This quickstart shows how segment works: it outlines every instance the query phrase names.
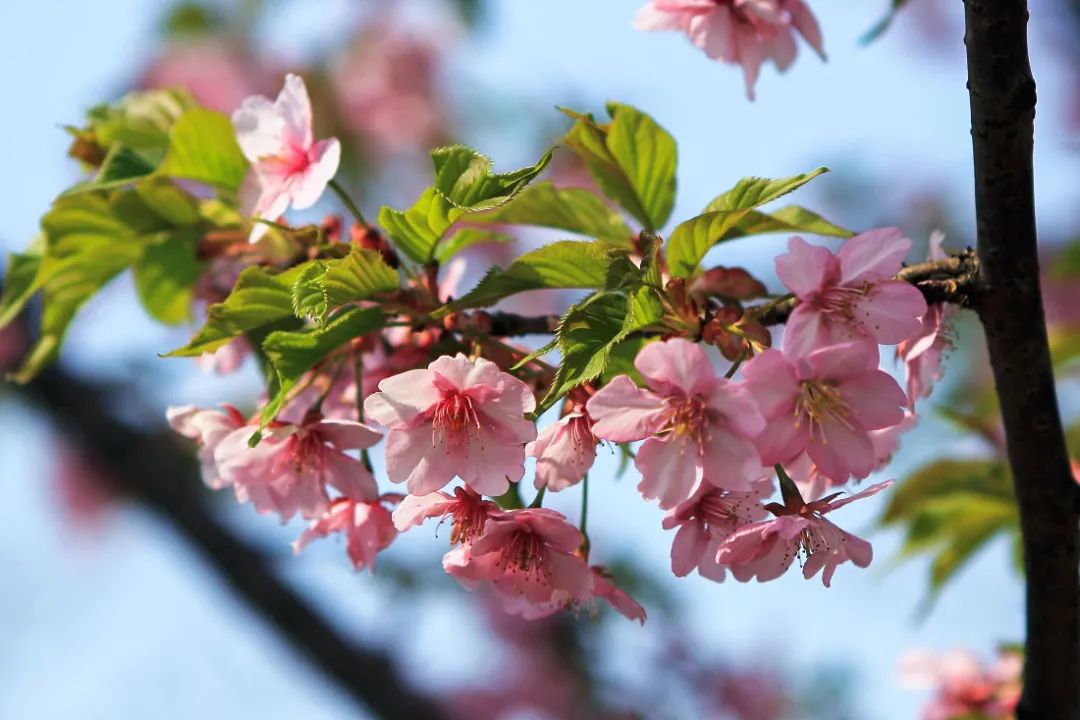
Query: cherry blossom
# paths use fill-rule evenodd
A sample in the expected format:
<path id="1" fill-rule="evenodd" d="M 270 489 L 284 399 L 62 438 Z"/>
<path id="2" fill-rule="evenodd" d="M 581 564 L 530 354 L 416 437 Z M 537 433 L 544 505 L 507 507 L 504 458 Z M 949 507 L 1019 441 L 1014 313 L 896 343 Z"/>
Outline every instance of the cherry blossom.
<path id="1" fill-rule="evenodd" d="M 900 679 L 903 686 L 915 689 L 933 688 L 936 694 L 923 709 L 922 720 L 959 720 L 975 717 L 991 720 L 1013 720 L 1020 697 L 1023 659 L 1017 652 L 1003 650 L 995 663 L 987 667 L 973 654 L 964 650 L 955 650 L 939 655 L 924 650 L 911 651 L 901 660 Z"/>
<path id="2" fill-rule="evenodd" d="M 752 100 L 761 65 L 771 59 L 780 71 L 788 69 L 795 60 L 797 49 L 794 31 L 798 32 L 824 60 L 822 33 L 816 19 L 804 0 L 651 0 L 636 16 L 634 24 L 637 29 L 648 31 L 677 31 L 686 33 L 692 42 L 712 59 L 743 66 L 747 95 Z"/>
<path id="3" fill-rule="evenodd" d="M 214 457 L 222 477 L 234 487 L 239 502 L 252 502 L 260 513 L 278 513 L 284 522 L 298 512 L 310 520 L 325 513 L 330 503 L 327 487 L 332 487 L 349 499 L 372 501 L 378 497 L 376 484 L 370 472 L 361 461 L 345 452 L 369 448 L 380 439 L 379 432 L 356 421 L 325 419 L 317 412 L 310 412 L 301 424 L 280 424 L 269 429 L 255 448 L 247 446 L 253 430 L 250 426 L 233 431 L 218 443 Z"/>
<path id="4" fill-rule="evenodd" d="M 822 583 L 829 588 L 836 567 L 849 560 L 859 567 L 868 567 L 872 560 L 872 548 L 869 543 L 839 528 L 823 516 L 849 503 L 871 496 L 890 486 L 893 480 L 870 486 L 859 493 L 840 500 L 833 495 L 807 504 L 797 497 L 783 506 L 773 503 L 766 507 L 777 516 L 773 519 L 747 525 L 736 531 L 720 544 L 716 561 L 727 566 L 738 581 L 745 582 L 754 577 L 763 582 L 775 579 L 785 573 L 797 556 L 801 558 L 804 578 L 809 579 L 823 569 Z"/>
<path id="5" fill-rule="evenodd" d="M 395 501 L 401 496 L 391 495 L 368 501 L 357 501 L 347 498 L 339 498 L 332 503 L 324 516 L 314 520 L 293 544 L 294 553 L 298 553 L 313 540 L 335 533 L 344 533 L 347 539 L 347 553 L 357 571 L 369 568 L 374 571 L 376 555 L 390 544 L 398 536 L 390 513 L 382 504 L 387 501 Z"/>
<path id="6" fill-rule="evenodd" d="M 203 481 L 209 487 L 216 490 L 227 486 L 228 482 L 219 472 L 215 455 L 218 445 L 231 433 L 246 426 L 246 420 L 238 410 L 228 405 L 223 405 L 224 411 L 201 409 L 189 405 L 178 407 L 169 407 L 166 412 L 166 418 L 171 428 L 178 433 L 196 442 L 199 447 L 197 455 L 200 462 Z M 254 431 L 251 427 L 246 429 L 249 434 Z"/>
<path id="7" fill-rule="evenodd" d="M 578 405 L 565 416 L 539 433 L 537 439 L 526 446 L 526 454 L 537 459 L 534 484 L 537 489 L 544 487 L 552 491 L 560 491 L 580 482 L 595 462 L 597 440 L 592 431 L 592 420 L 582 405 Z"/>
<path id="8" fill-rule="evenodd" d="M 406 496 L 393 514 L 394 524 L 398 531 L 403 532 L 411 527 L 419 525 L 429 518 L 436 517 L 444 518 L 449 517 L 452 523 L 450 538 L 451 544 L 469 544 L 482 533 L 489 518 L 501 511 L 496 503 L 485 499 L 466 486 L 455 488 L 453 496 L 441 491 L 418 496 L 414 495 Z"/>
<path id="9" fill-rule="evenodd" d="M 922 317 L 920 330 L 912 336 L 898 344 L 896 350 L 897 357 L 904 362 L 907 376 L 907 391 L 909 402 L 913 405 L 918 397 L 928 397 L 934 386 L 942 377 L 942 361 L 944 353 L 951 349 L 952 342 L 945 330 L 949 307 L 944 303 L 937 303 L 930 306 Z M 944 234 L 936 230 L 930 237 L 929 261 L 945 259 L 946 254 L 942 247 Z"/>
<path id="10" fill-rule="evenodd" d="M 239 145 L 251 164 L 260 191 L 252 212 L 256 218 L 276 220 L 290 208 L 305 209 L 316 203 L 338 170 L 341 151 L 337 138 L 315 141 L 313 136 L 311 103 L 303 79 L 289 73 L 275 102 L 261 95 L 247 98 L 232 117 Z M 257 241 L 267 230 L 265 223 L 255 223 L 250 238 L 251 243 Z"/>
<path id="11" fill-rule="evenodd" d="M 440 489 L 457 475 L 478 493 L 495 496 L 506 493 L 510 483 L 520 480 L 524 473 L 525 444 L 536 438 L 535 425 L 523 417 L 535 409 L 535 399 L 529 387 L 484 358 L 472 360 L 459 353 L 456 357 L 442 356 L 423 369 L 410 370 L 379 382 L 379 391 L 366 399 L 364 405 L 366 415 L 389 429 L 386 450 L 387 475 L 393 483 L 405 482 L 410 494 L 423 495 Z"/>
<path id="12" fill-rule="evenodd" d="M 755 396 L 768 422 L 765 431 L 756 439 L 762 462 L 768 465 L 789 462 L 805 450 L 822 474 L 838 483 L 846 482 L 850 477 L 864 478 L 875 468 L 875 454 L 870 432 L 899 424 L 903 419 L 907 398 L 894 379 L 877 368 L 877 349 L 855 341 L 816 350 L 803 358 L 793 359 L 777 350 L 766 350 L 743 367 L 747 389 Z"/>
<path id="13" fill-rule="evenodd" d="M 592 587 L 592 574 L 587 564 L 576 554 L 583 541 L 582 534 L 557 511 L 539 508 L 503 512 L 489 517 L 483 534 L 467 547 L 463 546 L 444 557 L 444 569 L 469 588 L 488 581 L 506 598 L 534 605 L 544 605 L 554 600 L 583 602 L 589 598 Z"/>
<path id="14" fill-rule="evenodd" d="M 698 345 L 679 338 L 647 345 L 634 361 L 650 389 L 639 388 L 627 375 L 618 376 L 589 399 L 587 409 L 594 421 L 593 433 L 598 437 L 615 442 L 645 441 L 637 453 L 634 463 L 643 476 L 638 488 L 646 499 L 659 498 L 661 508 L 671 508 L 691 497 L 702 482 L 734 491 L 747 491 L 761 474 L 761 464 L 753 440 L 766 426 L 752 396 L 738 384 L 717 376 L 706 354 Z"/>
<path id="15" fill-rule="evenodd" d="M 702 576 L 715 581 L 723 581 L 725 574 L 724 567 L 716 562 L 719 545 L 740 527 L 762 520 L 769 515 L 761 501 L 773 493 L 773 483 L 764 479 L 756 483 L 754 490 L 747 492 L 733 492 L 703 485 L 691 499 L 668 511 L 663 520 L 664 529 L 678 528 L 671 549 L 672 571 L 677 577 L 684 577 L 696 568 Z"/>
<path id="16" fill-rule="evenodd" d="M 523 617 L 528 620 L 538 620 L 565 610 L 584 610 L 594 614 L 597 602 L 602 601 L 628 619 L 638 621 L 643 626 L 647 618 L 646 610 L 626 592 L 617 586 L 606 569 L 594 565 L 590 569 L 592 576 L 592 583 L 588 598 L 584 601 L 574 598 L 568 590 L 559 589 L 554 592 L 551 600 L 544 603 L 531 603 L 523 595 L 504 599 L 503 608 L 506 612 Z"/>
<path id="17" fill-rule="evenodd" d="M 793 356 L 804 355 L 816 349 L 853 340 L 863 340 L 869 344 L 897 344 L 919 333 L 927 305 L 919 290 L 907 282 L 894 279 L 911 247 L 911 242 L 894 227 L 867 232 L 847 240 L 835 255 L 823 247 L 810 245 L 797 236 L 790 239 L 788 252 L 777 257 L 775 261 L 777 276 L 800 301 L 788 319 L 784 333 L 784 351 Z"/>

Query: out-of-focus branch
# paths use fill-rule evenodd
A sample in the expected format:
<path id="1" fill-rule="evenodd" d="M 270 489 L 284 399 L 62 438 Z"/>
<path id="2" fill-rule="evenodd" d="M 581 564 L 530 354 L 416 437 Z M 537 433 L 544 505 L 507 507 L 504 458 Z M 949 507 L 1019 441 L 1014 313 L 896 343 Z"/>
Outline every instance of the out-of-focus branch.
<path id="1" fill-rule="evenodd" d="M 1030 67 L 1027 36 L 1028 9 L 1026 0 L 965 0 L 968 78 L 971 112 L 981 293 L 976 307 L 984 326 L 1004 425 L 1007 450 L 1018 502 L 1026 573 L 1026 658 L 1023 692 L 1017 713 L 1019 720 L 1080 719 L 1080 554 L 1078 527 L 1080 520 L 1080 492 L 1071 470 L 1056 395 L 1040 288 L 1034 192 L 1033 145 L 1036 90 Z"/>
<path id="2" fill-rule="evenodd" d="M 400 676 L 388 654 L 347 641 L 317 612 L 277 576 L 265 554 L 233 534 L 208 510 L 193 459 L 168 432 L 130 427 L 110 412 L 107 391 L 53 366 L 19 391 L 38 405 L 91 462 L 100 467 L 121 493 L 138 501 L 167 522 L 196 549 L 221 578 L 248 606 L 274 627 L 292 647 L 378 717 L 393 720 L 439 719 L 447 717 L 433 701 L 419 693 Z"/>

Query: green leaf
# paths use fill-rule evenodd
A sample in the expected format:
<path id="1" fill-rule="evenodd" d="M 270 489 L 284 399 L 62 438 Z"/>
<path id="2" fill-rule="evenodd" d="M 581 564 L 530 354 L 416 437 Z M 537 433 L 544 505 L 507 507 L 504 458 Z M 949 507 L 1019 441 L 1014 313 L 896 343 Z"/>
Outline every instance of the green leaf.
<path id="1" fill-rule="evenodd" d="M 460 252 L 474 245 L 497 243 L 507 243 L 513 241 L 512 237 L 503 233 L 478 228 L 466 227 L 456 231 L 437 245 L 434 254 L 434 259 L 442 265 Z"/>
<path id="2" fill-rule="evenodd" d="M 207 321 L 188 344 L 169 353 L 166 357 L 190 357 L 214 351 L 235 337 L 282 320 L 293 317 L 293 309 L 291 284 L 297 276 L 306 271 L 306 266 L 301 266 L 291 279 L 282 275 L 274 276 L 264 268 L 253 266 L 244 269 L 239 276 L 233 290 L 223 302 L 212 305 L 207 309 Z"/>
<path id="3" fill-rule="evenodd" d="M 232 124 L 226 115 L 202 108 L 195 108 L 184 112 L 172 127 L 169 134 L 169 148 L 158 172 L 167 176 L 203 182 L 233 191 L 239 188 L 247 172 L 248 164 L 237 142 Z"/>
<path id="4" fill-rule="evenodd" d="M 187 92 L 177 89 L 156 89 L 129 93 L 115 105 L 101 105 L 94 108 L 88 113 L 89 129 L 97 143 L 108 150 L 118 144 L 135 151 L 150 165 L 156 167 L 169 144 L 169 132 L 178 118 L 196 104 Z"/>
<path id="5" fill-rule="evenodd" d="M 384 206 L 379 211 L 378 222 L 383 227 L 398 249 L 415 262 L 426 263 L 434 256 L 436 245 L 462 211 L 452 207 L 448 200 L 434 188 L 428 188 L 407 211 L 400 211 Z"/>
<path id="6" fill-rule="evenodd" d="M 495 208 L 506 203 L 546 167 L 552 156 L 552 150 L 548 151 L 535 165 L 504 174 L 491 173 L 492 160 L 468 147 L 458 145 L 434 149 L 431 154 L 435 170 L 435 189 L 455 207 L 475 212 Z"/>
<path id="7" fill-rule="evenodd" d="M 75 186 L 78 190 L 85 191 L 118 187 L 149 175 L 155 170 L 155 166 L 143 155 L 132 149 L 118 143 L 110 148 L 97 174 L 92 181 Z"/>
<path id="8" fill-rule="evenodd" d="M 780 179 L 772 179 L 753 177 L 744 178 L 737 183 L 735 187 L 717 197 L 706 206 L 704 212 L 753 208 L 766 204 L 796 190 L 815 178 L 829 171 L 827 167 L 820 167 L 810 172 Z"/>
<path id="9" fill-rule="evenodd" d="M 811 172 L 777 180 L 758 178 L 744 178 L 731 190 L 715 198 L 700 215 L 679 225 L 668 240 L 667 257 L 672 274 L 677 277 L 688 277 L 696 273 L 704 256 L 715 244 L 747 233 L 738 229 L 761 223 L 762 218 L 750 215 L 757 207 L 777 199 L 795 190 L 821 174 L 827 172 L 827 168 L 819 168 Z M 779 212 L 784 214 L 778 222 L 801 219 L 813 224 L 813 218 L 802 214 L 797 210 L 786 209 Z"/>
<path id="10" fill-rule="evenodd" d="M 849 238 L 856 233 L 831 223 L 819 215 L 802 207 L 792 205 L 771 213 L 752 211 L 724 235 L 722 241 L 753 235 L 782 232 L 805 233 L 830 237 Z"/>
<path id="11" fill-rule="evenodd" d="M 400 280 L 398 272 L 386 264 L 379 252 L 355 247 L 347 257 L 326 263 L 327 269 L 321 280 L 326 296 L 327 304 L 331 309 L 347 303 L 369 299 L 383 293 L 393 292 L 399 288 Z"/>
<path id="12" fill-rule="evenodd" d="M 280 331 L 269 333 L 262 344 L 262 348 L 274 371 L 274 380 L 268 390 L 270 399 L 261 414 L 263 426 L 272 421 L 286 401 L 289 393 L 299 379 L 332 352 L 354 339 L 382 327 L 385 318 L 379 308 L 351 308 L 332 317 L 323 325 L 292 332 Z"/>
<path id="13" fill-rule="evenodd" d="M 481 280 L 474 289 L 448 306 L 449 311 L 491 305 L 508 296 L 529 290 L 565 288 L 598 288 L 604 285 L 610 249 L 605 245 L 597 242 L 560 241 L 533 250 L 516 259 L 507 269 L 493 268 Z"/>
<path id="14" fill-rule="evenodd" d="M 471 218 L 471 222 L 486 222 L 517 225 L 528 225 L 558 229 L 607 242 L 616 246 L 629 247 L 633 233 L 618 213 L 608 206 L 604 200 L 589 190 L 581 188 L 556 188 L 549 182 L 542 182 L 524 189 L 514 198 L 496 211 Z"/>
<path id="15" fill-rule="evenodd" d="M 194 229 L 178 231 L 168 235 L 160 243 L 148 245 L 143 255 L 134 267 L 134 281 L 136 292 L 144 307 L 151 316 L 166 324 L 180 324 L 190 319 L 193 289 L 204 268 L 204 263 L 197 258 L 197 252 L 200 233 Z"/>
<path id="16" fill-rule="evenodd" d="M 958 492 L 975 493 L 1012 501 L 1013 491 L 1007 468 L 999 462 L 980 460 L 941 460 L 919 469 L 890 492 L 888 504 L 880 522 L 887 525 L 910 518 L 916 513 L 927 498 L 947 496 Z"/>
<path id="17" fill-rule="evenodd" d="M 609 103 L 607 110 L 613 121 L 606 125 L 598 123 L 590 116 L 563 110 L 576 121 L 562 141 L 581 156 L 603 193 L 617 202 L 648 230 L 655 232 L 667 222 L 674 204 L 676 184 L 677 147 L 671 135 L 646 114 L 627 105 Z"/>
<path id="18" fill-rule="evenodd" d="M 556 335 L 562 359 L 551 389 L 538 406 L 537 415 L 549 409 L 572 389 L 601 375 L 607 368 L 614 349 L 633 333 L 659 321 L 663 314 L 663 309 L 652 288 L 643 287 L 628 295 L 620 293 L 604 293 L 596 295 L 571 309 L 564 318 Z"/>
<path id="19" fill-rule="evenodd" d="M 0 328 L 7 326 L 17 317 L 27 302 L 37 291 L 40 287 L 38 280 L 43 259 L 40 252 L 31 250 L 26 253 L 20 254 L 9 254 L 3 288 L 3 292 L 0 296 Z"/>
<path id="20" fill-rule="evenodd" d="M 194 197 L 166 178 L 156 177 L 138 182 L 134 187 L 135 192 L 140 200 L 160 218 L 172 226 L 183 227 L 199 223 L 201 219 L 199 203 Z"/>
<path id="21" fill-rule="evenodd" d="M 319 323 L 323 321 L 329 309 L 325 290 L 322 283 L 322 279 L 328 269 L 326 263 L 319 261 L 313 261 L 300 275 L 292 285 L 292 294 L 293 312 L 300 320 L 309 318 Z"/>

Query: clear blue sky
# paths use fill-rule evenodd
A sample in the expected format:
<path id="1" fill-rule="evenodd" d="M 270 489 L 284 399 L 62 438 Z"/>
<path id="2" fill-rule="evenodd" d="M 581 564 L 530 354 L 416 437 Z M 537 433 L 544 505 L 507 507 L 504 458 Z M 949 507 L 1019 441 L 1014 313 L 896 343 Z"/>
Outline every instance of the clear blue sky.
<path id="1" fill-rule="evenodd" d="M 629 28 L 638 0 L 493 2 L 492 23 L 450 70 L 451 93 L 504 92 L 543 109 L 565 101 L 597 109 L 611 97 L 651 111 L 681 142 L 680 193 L 675 217 L 688 217 L 742 175 L 787 175 L 825 164 L 897 178 L 899 187 L 923 177 L 943 185 L 962 219 L 970 217 L 971 171 L 962 47 L 924 59 L 904 28 L 867 49 L 856 42 L 886 3 L 856 0 L 813 3 L 824 25 L 830 62 L 824 65 L 806 52 L 786 78 L 766 69 L 754 105 L 745 101 L 738 72 L 709 62 L 677 35 L 640 35 Z M 6 501 L 0 508 L 0 612 L 5 635 L 0 647 L 0 717 L 66 719 L 266 717 L 340 718 L 352 707 L 237 605 L 174 537 L 138 511 L 124 511 L 97 537 L 75 536 L 59 518 L 47 478 L 51 461 L 43 427 L 15 406 L 0 405 L 0 452 Z M 831 590 L 793 574 L 764 585 L 713 584 L 694 578 L 677 585 L 691 600 L 691 622 L 701 642 L 734 655 L 780 654 L 795 666 L 847 661 L 857 674 L 857 695 L 866 719 L 907 720 L 915 716 L 919 697 L 896 689 L 896 658 L 910 647 L 963 645 L 988 654 L 997 642 L 1019 638 L 1022 598 L 1004 547 L 994 547 L 963 572 L 925 623 L 911 619 L 926 585 L 924 563 L 889 569 L 898 538 L 880 532 L 874 536 L 877 560 L 869 572 L 842 567 Z M 74 177 L 60 124 L 78 120 L 84 108 L 118 91 L 152 46 L 153 17 L 138 0 L 90 2 L 0 4 L 0 26 L 10 30 L 0 51 L 7 95 L 0 139 L 0 166 L 7 177 L 0 196 L 0 242 L 14 249 L 27 241 L 52 197 Z M 290 575 L 357 635 L 395 641 L 379 621 L 388 600 L 347 568 L 339 548 L 327 543 L 291 566 Z M 1039 206 L 1044 230 L 1060 227 L 1077 204 L 1077 154 L 1068 148 L 1053 91 L 1062 85 L 1050 56 L 1035 55 L 1041 100 L 1039 119 Z M 91 308 L 73 334 L 73 347 L 98 370 L 115 361 L 112 343 L 130 344 L 125 359 L 146 363 L 176 340 L 124 306 L 128 288 L 120 286 Z M 590 525 L 601 538 L 659 571 L 666 566 L 671 537 L 659 529 L 660 511 L 641 502 L 628 481 L 597 491 Z M 351 4 L 343 0 L 294 0 L 263 35 L 287 53 L 336 34 Z M 446 640 L 438 615 L 428 615 L 399 650 L 423 678 L 439 685 L 452 680 L 459 661 L 414 640 Z M 500 133 L 471 139 L 506 168 L 531 159 L 513 140 L 515 125 L 534 120 L 509 116 Z M 956 438 L 931 423 L 907 437 L 894 472 L 925 459 Z M 216 400 L 227 386 L 201 387 L 190 378 L 159 396 L 170 403 Z M 296 529 L 278 529 L 243 507 L 234 513 L 245 531 L 286 542 Z M 847 508 L 838 519 L 851 530 L 869 530 L 880 498 Z M 400 552 L 427 553 L 436 572 L 439 546 L 412 536 Z M 440 599 L 446 618 L 459 611 L 466 597 Z M 627 624 L 618 635 L 632 649 L 634 628 Z M 779 240 L 761 241 L 754 250 L 778 249 Z M 485 663 L 482 646 L 470 654 Z"/>

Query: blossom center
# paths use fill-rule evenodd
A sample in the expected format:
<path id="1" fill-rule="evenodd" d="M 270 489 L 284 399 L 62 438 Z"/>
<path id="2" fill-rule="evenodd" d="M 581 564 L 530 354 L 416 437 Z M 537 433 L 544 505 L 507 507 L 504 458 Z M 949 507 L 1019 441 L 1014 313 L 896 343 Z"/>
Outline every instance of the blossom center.
<path id="1" fill-rule="evenodd" d="M 801 383 L 799 396 L 796 401 L 794 411 L 796 428 L 804 421 L 808 422 L 811 435 L 817 435 L 824 441 L 824 425 L 828 423 L 837 423 L 849 429 L 853 428 L 851 420 L 852 409 L 850 403 L 839 390 L 835 383 L 825 380 L 808 380 Z"/>
<path id="2" fill-rule="evenodd" d="M 510 537 L 502 550 L 499 563 L 506 572 L 519 572 L 528 577 L 541 577 L 547 575 L 547 569 L 545 563 L 545 545 L 543 539 L 537 534 L 530 532 L 514 532 Z"/>
<path id="3" fill-rule="evenodd" d="M 311 160 L 306 152 L 301 148 L 290 143 L 286 146 L 281 154 L 261 157 L 259 163 L 265 172 L 285 177 L 302 173 L 311 165 Z"/>
<path id="4" fill-rule="evenodd" d="M 451 544 L 464 544 L 469 543 L 483 532 L 488 516 L 488 511 L 481 502 L 473 502 L 462 500 L 453 505 L 451 512 L 452 520 L 452 526 L 450 540 Z"/>
<path id="5" fill-rule="evenodd" d="M 814 304 L 828 316 L 838 317 L 850 322 L 855 320 L 855 306 L 867 293 L 870 287 L 868 283 L 858 287 L 850 287 L 838 286 L 830 287 L 819 295 Z"/>
<path id="6" fill-rule="evenodd" d="M 703 430 L 707 427 L 709 410 L 704 401 L 696 396 L 684 397 L 669 398 L 666 400 L 667 406 L 666 422 L 664 430 L 679 436 L 688 437 L 700 440 Z"/>
<path id="7" fill-rule="evenodd" d="M 467 395 L 452 390 L 444 396 L 436 406 L 432 417 L 433 429 L 433 444 L 445 444 L 458 445 L 467 440 L 470 432 L 475 429 L 478 434 L 480 426 L 479 417 L 472 399 Z"/>

